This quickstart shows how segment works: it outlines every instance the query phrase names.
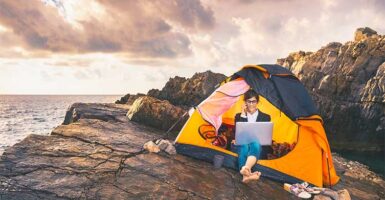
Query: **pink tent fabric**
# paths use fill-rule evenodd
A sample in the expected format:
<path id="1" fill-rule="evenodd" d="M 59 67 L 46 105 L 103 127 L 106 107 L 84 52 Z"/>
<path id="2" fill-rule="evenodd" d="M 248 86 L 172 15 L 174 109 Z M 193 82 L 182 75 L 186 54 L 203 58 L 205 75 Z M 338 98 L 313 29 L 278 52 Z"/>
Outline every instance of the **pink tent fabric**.
<path id="1" fill-rule="evenodd" d="M 203 118 L 216 128 L 217 132 L 222 123 L 222 115 L 229 109 L 230 109 L 233 104 L 236 103 L 240 95 L 244 94 L 250 88 L 248 84 L 243 80 L 239 80 L 233 81 L 227 83 L 223 85 L 213 92 L 213 94 L 211 95 L 197 107 L 198 110 Z"/>

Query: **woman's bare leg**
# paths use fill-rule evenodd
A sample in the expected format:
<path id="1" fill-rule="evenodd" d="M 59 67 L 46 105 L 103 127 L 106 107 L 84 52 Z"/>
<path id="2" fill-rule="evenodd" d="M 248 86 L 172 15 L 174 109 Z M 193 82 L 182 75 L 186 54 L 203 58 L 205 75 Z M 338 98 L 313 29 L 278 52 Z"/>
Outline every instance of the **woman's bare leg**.
<path id="1" fill-rule="evenodd" d="M 245 166 L 246 166 L 250 169 L 256 164 L 257 160 L 258 159 L 254 156 L 248 156 L 246 161 Z"/>
<path id="2" fill-rule="evenodd" d="M 245 183 L 247 183 L 253 180 L 258 180 L 261 174 L 261 173 L 257 171 L 252 173 L 248 175 L 242 173 L 242 170 L 245 169 L 250 169 L 256 164 L 257 160 L 258 159 L 254 156 L 248 156 L 246 162 L 245 166 L 243 167 L 242 168 L 241 173 L 243 176 L 243 180 L 241 180 Z"/>

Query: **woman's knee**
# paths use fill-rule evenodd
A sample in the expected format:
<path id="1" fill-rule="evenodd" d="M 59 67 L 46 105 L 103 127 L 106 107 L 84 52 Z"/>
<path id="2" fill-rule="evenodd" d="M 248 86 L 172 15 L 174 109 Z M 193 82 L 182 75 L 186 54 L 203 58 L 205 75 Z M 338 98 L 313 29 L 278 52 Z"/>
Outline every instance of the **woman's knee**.
<path id="1" fill-rule="evenodd" d="M 257 141 L 255 141 L 249 144 L 250 148 L 256 149 L 260 149 L 261 147 L 260 143 Z"/>
<path id="2" fill-rule="evenodd" d="M 247 152 L 249 149 L 248 145 L 237 145 L 236 148 L 238 152 Z"/>

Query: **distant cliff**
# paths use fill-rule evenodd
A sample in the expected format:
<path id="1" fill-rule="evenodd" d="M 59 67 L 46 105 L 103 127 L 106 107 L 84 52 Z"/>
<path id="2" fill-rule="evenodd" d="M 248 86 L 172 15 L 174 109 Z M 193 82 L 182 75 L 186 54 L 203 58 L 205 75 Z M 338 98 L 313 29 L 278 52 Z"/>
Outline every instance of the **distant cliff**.
<path id="1" fill-rule="evenodd" d="M 184 106 L 188 107 L 193 106 L 198 104 L 206 98 L 215 90 L 215 86 L 224 80 L 226 76 L 222 74 L 209 71 L 205 71 L 207 72 L 196 73 L 190 78 L 186 78 L 177 76 L 173 78 L 170 78 L 163 88 L 160 90 L 156 89 L 152 89 L 148 91 L 147 95 L 161 100 L 166 100 L 175 105 L 180 106 Z M 135 95 L 127 94 L 115 103 L 126 104 L 132 104 L 135 99 L 142 96 L 145 94 L 139 94 Z"/>
<path id="2" fill-rule="evenodd" d="M 316 103 L 323 118 L 329 141 L 333 149 L 355 150 L 366 151 L 384 151 L 385 119 L 385 36 L 377 34 L 377 32 L 369 28 L 358 28 L 355 33 L 354 41 L 350 41 L 344 44 L 333 42 L 315 52 L 305 52 L 301 51 L 292 53 L 286 58 L 278 59 L 277 63 L 289 69 L 295 73 L 308 90 Z"/>

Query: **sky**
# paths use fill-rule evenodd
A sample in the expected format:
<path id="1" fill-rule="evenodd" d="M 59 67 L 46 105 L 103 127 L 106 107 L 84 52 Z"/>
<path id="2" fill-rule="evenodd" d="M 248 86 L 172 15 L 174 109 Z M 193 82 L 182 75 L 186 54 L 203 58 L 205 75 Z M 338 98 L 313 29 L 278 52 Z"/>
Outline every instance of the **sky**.
<path id="1" fill-rule="evenodd" d="M 385 33 L 385 0 L 191 0 L 132 0 L 128 1 L 106 0 L 0 0 L 0 94 L 109 94 L 144 93 L 153 88 L 161 89 L 170 78 L 175 76 L 190 77 L 195 73 L 209 70 L 230 75 L 246 64 L 276 64 L 276 59 L 287 57 L 289 53 L 299 51 L 316 51 L 330 42 L 345 42 L 353 40 L 355 30 L 360 27 L 370 27 L 382 35 Z"/>

